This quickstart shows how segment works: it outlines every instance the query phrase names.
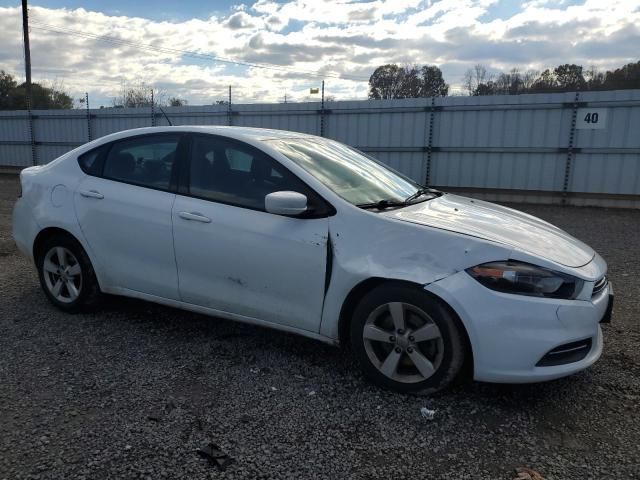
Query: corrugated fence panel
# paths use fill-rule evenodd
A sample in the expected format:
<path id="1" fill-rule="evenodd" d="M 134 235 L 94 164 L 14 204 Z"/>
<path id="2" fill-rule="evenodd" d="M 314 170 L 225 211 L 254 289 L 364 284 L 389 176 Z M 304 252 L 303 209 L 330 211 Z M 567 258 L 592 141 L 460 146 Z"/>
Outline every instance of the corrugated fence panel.
<path id="1" fill-rule="evenodd" d="M 29 130 L 29 120 L 26 112 L 12 112 L 0 112 L 0 144 L 9 142 L 22 141 L 26 142 L 30 141 Z M 0 165 L 3 164 L 1 156 L 0 158 Z"/>
<path id="2" fill-rule="evenodd" d="M 33 128 L 36 142 L 66 142 L 79 145 L 87 142 L 88 138 L 87 121 L 86 114 L 80 110 L 69 110 L 67 111 L 34 111 Z"/>
<path id="3" fill-rule="evenodd" d="M 429 183 L 438 186 L 477 189 L 520 191 L 528 197 L 552 192 L 557 198 L 568 198 L 572 193 L 620 195 L 633 202 L 640 190 L 640 90 L 475 97 L 458 97 L 328 102 L 322 107 L 320 102 L 306 103 L 221 105 L 126 109 L 114 108 L 83 110 L 17 112 L 0 112 L 0 166 L 28 166 L 32 164 L 34 150 L 37 163 L 45 163 L 82 143 L 117 131 L 154 125 L 208 125 L 230 125 L 281 129 L 326 136 L 359 148 L 419 182 L 425 182 L 429 170 Z M 600 128 L 584 128 L 579 119 L 594 108 L 607 118 Z M 571 128 L 574 113 L 578 121 L 578 128 Z M 30 128 L 35 142 L 32 150 Z"/>
<path id="4" fill-rule="evenodd" d="M 601 129 L 576 129 L 576 148 L 580 149 L 574 158 L 570 187 L 570 191 L 577 192 L 602 193 L 615 192 L 621 194 L 640 195 L 640 91 L 614 91 L 612 92 L 599 92 L 595 96 L 592 91 L 581 94 L 581 101 L 588 101 L 590 107 L 597 108 L 601 115 L 603 108 L 606 112 L 606 122 Z M 612 149 L 611 153 L 597 153 L 597 149 Z M 583 116 L 590 112 L 591 108 L 581 111 Z M 608 106 L 610 102 L 617 102 L 615 107 Z"/>
<path id="5" fill-rule="evenodd" d="M 44 164 L 49 162 L 71 150 L 76 147 L 69 146 L 51 145 L 37 145 L 36 148 L 37 159 L 39 164 Z"/>
<path id="6" fill-rule="evenodd" d="M 151 126 L 151 108 L 125 108 L 93 110 L 92 112 L 95 116 L 92 120 L 92 125 L 93 137 L 98 138 L 116 132 L 124 130 Z"/>
<path id="7" fill-rule="evenodd" d="M 573 94 L 545 94 L 501 97 L 464 97 L 451 99 L 439 99 L 438 106 L 443 108 L 434 123 L 434 144 L 436 148 L 433 164 L 432 183 L 437 185 L 478 188 L 553 191 L 562 190 L 565 157 L 557 151 L 568 146 L 572 109 L 563 108 L 563 104 L 573 100 Z"/>
<path id="8" fill-rule="evenodd" d="M 32 151 L 31 146 L 27 144 L 23 145 L 7 144 L 3 144 L 0 140 L 0 166 L 17 167 L 32 166 L 32 159 L 31 161 Z"/>

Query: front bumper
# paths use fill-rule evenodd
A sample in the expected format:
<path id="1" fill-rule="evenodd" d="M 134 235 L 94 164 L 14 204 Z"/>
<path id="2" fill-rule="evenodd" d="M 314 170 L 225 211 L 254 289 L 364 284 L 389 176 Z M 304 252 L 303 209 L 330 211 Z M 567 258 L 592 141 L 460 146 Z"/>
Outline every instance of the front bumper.
<path id="1" fill-rule="evenodd" d="M 605 314 L 609 300 L 609 286 L 590 300 L 563 300 L 533 297 L 495 292 L 481 285 L 463 270 L 444 279 L 425 286 L 425 289 L 445 300 L 458 314 L 466 328 L 472 346 L 474 365 L 474 379 L 481 381 L 511 383 L 526 383 L 550 380 L 566 376 L 587 368 L 597 361 L 602 352 L 603 344 L 602 332 L 599 323 Z M 546 366 L 536 366 L 545 355 L 557 347 L 590 339 L 591 343 L 589 350 L 580 360 L 558 365 Z"/>

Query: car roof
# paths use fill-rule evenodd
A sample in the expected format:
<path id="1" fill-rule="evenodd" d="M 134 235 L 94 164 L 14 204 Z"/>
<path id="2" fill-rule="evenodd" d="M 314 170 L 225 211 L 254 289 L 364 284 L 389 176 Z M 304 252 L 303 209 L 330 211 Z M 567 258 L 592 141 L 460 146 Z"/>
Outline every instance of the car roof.
<path id="1" fill-rule="evenodd" d="M 216 134 L 242 140 L 257 140 L 259 141 L 271 139 L 294 138 L 303 138 L 320 140 L 323 138 L 303 133 L 283 130 L 235 126 L 219 126 L 197 125 L 183 125 L 180 126 L 145 127 L 118 132 L 127 136 L 154 133 L 177 132 L 188 132 Z"/>

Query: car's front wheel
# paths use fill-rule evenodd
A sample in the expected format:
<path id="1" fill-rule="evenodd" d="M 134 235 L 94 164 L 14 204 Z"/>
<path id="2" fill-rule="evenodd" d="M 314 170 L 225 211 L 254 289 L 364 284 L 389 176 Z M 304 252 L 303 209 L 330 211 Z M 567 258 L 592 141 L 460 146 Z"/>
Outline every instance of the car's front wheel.
<path id="1" fill-rule="evenodd" d="M 49 238 L 40 246 L 36 261 L 41 285 L 49 300 L 57 307 L 68 312 L 76 312 L 87 306 L 93 305 L 97 302 L 100 292 L 93 268 L 87 255 L 82 247 L 76 240 L 69 236 L 60 234 Z"/>
<path id="2" fill-rule="evenodd" d="M 379 385 L 396 391 L 429 394 L 441 390 L 451 383 L 461 370 L 465 356 L 465 346 L 460 328 L 447 308 L 438 300 L 417 287 L 398 285 L 381 285 L 364 296 L 356 308 L 352 319 L 350 337 L 353 350 L 367 378 Z"/>

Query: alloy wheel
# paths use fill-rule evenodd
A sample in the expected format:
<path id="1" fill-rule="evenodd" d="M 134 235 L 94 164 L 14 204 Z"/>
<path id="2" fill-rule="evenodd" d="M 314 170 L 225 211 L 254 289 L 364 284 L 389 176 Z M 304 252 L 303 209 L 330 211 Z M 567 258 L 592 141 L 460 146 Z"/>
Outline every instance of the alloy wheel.
<path id="1" fill-rule="evenodd" d="M 403 383 L 414 383 L 421 382 L 431 377 L 438 369 L 443 360 L 444 345 L 440 329 L 430 316 L 418 307 L 407 303 L 397 302 L 391 302 L 379 306 L 368 316 L 362 332 L 365 350 L 370 361 L 382 374 L 391 379 Z"/>
<path id="2" fill-rule="evenodd" d="M 43 261 L 43 274 L 46 286 L 51 295 L 58 301 L 64 303 L 71 303 L 78 299 L 82 288 L 82 270 L 79 262 L 73 253 L 65 247 L 58 246 L 50 249 L 46 254 Z"/>

